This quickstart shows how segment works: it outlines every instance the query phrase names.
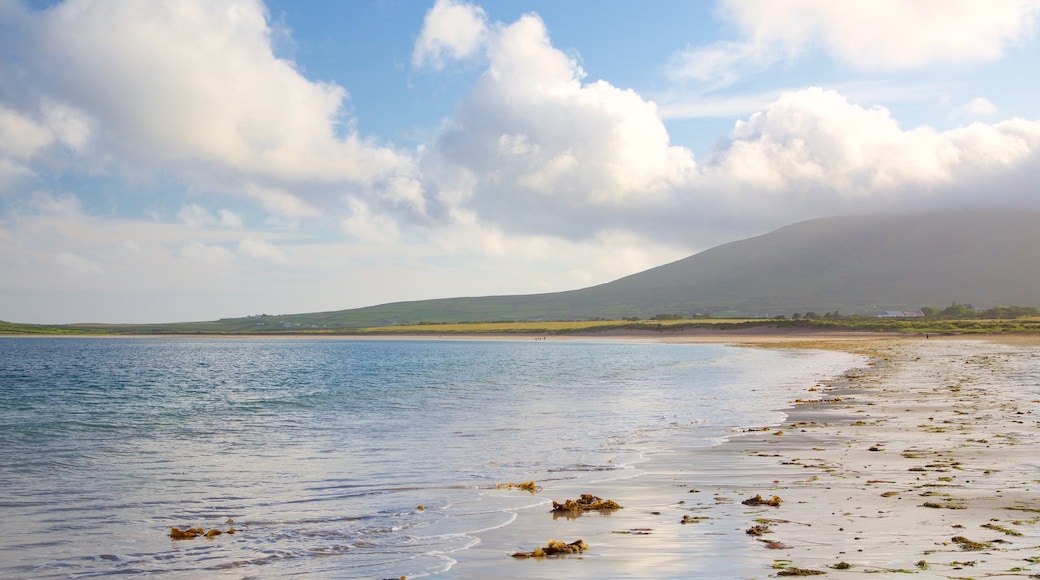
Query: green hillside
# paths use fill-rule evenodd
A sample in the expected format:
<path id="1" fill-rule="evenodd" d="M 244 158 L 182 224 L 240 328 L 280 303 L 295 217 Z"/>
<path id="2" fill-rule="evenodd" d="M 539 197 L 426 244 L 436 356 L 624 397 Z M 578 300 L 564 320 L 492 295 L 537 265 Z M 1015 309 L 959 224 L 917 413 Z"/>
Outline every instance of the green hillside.
<path id="1" fill-rule="evenodd" d="M 597 286 L 579 290 L 544 294 L 445 299 L 396 303 L 342 311 L 293 316 L 293 320 L 332 327 L 352 327 L 429 322 L 516 320 L 564 320 L 648 318 L 661 314 L 689 316 L 769 317 L 808 311 L 871 314 L 886 310 L 948 305 L 954 302 L 985 307 L 1000 305 L 1040 306 L 1040 272 L 1029 255 L 1040 246 L 1040 215 L 1032 212 L 980 210 L 917 215 L 824 218 L 792 225 L 764 235 L 716 247 L 681 260 Z"/>
<path id="2" fill-rule="evenodd" d="M 1040 214 L 1020 211 L 978 210 L 915 215 L 842 217 L 813 220 L 785 227 L 768 234 L 719 246 L 693 256 L 590 288 L 557 293 L 441 299 L 394 303 L 341 311 L 228 319 L 213 322 L 149 325 L 72 325 L 60 327 L 28 327 L 30 332 L 175 332 L 180 333 L 327 332 L 368 327 L 416 324 L 497 321 L 528 321 L 651 318 L 656 316 L 769 318 L 806 311 L 872 315 L 885 310 L 915 309 L 926 306 L 944 307 L 954 303 L 986 307 L 1002 305 L 1040 306 L 1040 271 L 1032 254 L 1040 245 Z"/>

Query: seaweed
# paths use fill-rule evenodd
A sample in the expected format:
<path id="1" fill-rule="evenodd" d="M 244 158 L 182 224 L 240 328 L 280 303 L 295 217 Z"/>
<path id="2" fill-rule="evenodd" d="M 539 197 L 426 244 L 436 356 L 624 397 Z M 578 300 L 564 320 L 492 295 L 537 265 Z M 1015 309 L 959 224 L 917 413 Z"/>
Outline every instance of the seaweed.
<path id="1" fill-rule="evenodd" d="M 963 536 L 955 536 L 950 540 L 960 546 L 963 551 L 980 551 L 990 547 L 989 543 L 973 541 Z"/>
<path id="2" fill-rule="evenodd" d="M 709 517 L 705 516 L 692 516 L 687 514 L 683 516 L 682 520 L 679 522 L 682 524 L 691 524 L 698 523 L 705 520 L 710 519 Z"/>
<path id="3" fill-rule="evenodd" d="M 754 506 L 767 505 L 765 506 L 779 507 L 782 501 L 778 496 L 774 495 L 768 499 L 762 498 L 761 494 L 756 494 L 756 496 L 745 500 L 741 502 L 743 505 Z"/>
<path id="4" fill-rule="evenodd" d="M 746 535 L 759 536 L 763 535 L 767 533 L 772 533 L 772 532 L 767 525 L 756 525 L 746 530 Z"/>
<path id="5" fill-rule="evenodd" d="M 582 494 L 578 500 L 567 499 L 562 503 L 553 501 L 553 512 L 572 512 L 595 511 L 609 511 L 621 509 L 621 506 L 616 502 L 612 500 L 605 500 L 591 494 Z"/>
<path id="6" fill-rule="evenodd" d="M 236 532 L 235 528 L 231 527 L 226 532 L 212 528 L 206 531 L 203 527 L 189 528 L 182 530 L 172 526 L 169 537 L 175 540 L 182 540 L 193 539 L 200 536 L 208 538 L 212 538 L 225 533 L 232 534 Z M 232 521 L 228 520 L 229 524 Z"/>
<path id="7" fill-rule="evenodd" d="M 496 484 L 496 488 L 502 488 L 511 489 L 515 488 L 529 492 L 533 494 L 541 489 L 533 480 L 519 483 L 502 483 Z"/>
<path id="8" fill-rule="evenodd" d="M 952 503 L 942 504 L 934 502 L 926 502 L 922 504 L 922 507 L 937 509 L 966 509 L 966 506 L 960 504 Z"/>
<path id="9" fill-rule="evenodd" d="M 789 568 L 784 568 L 777 573 L 777 576 L 805 576 L 820 575 L 827 574 L 824 571 L 805 569 L 794 567 Z"/>
<path id="10" fill-rule="evenodd" d="M 983 524 L 981 527 L 1001 532 L 1006 535 L 1013 536 L 1022 536 L 1023 534 L 1015 530 L 998 525 L 991 522 L 992 523 Z"/>
<path id="11" fill-rule="evenodd" d="M 530 552 L 517 552 L 511 555 L 514 558 L 542 558 L 548 556 L 554 556 L 581 553 L 588 548 L 586 543 L 580 539 L 570 543 L 565 543 L 551 538 L 548 543 L 542 548 L 537 548 Z"/>
<path id="12" fill-rule="evenodd" d="M 653 528 L 633 528 L 628 530 L 616 530 L 611 532 L 615 534 L 634 535 L 651 535 Z"/>

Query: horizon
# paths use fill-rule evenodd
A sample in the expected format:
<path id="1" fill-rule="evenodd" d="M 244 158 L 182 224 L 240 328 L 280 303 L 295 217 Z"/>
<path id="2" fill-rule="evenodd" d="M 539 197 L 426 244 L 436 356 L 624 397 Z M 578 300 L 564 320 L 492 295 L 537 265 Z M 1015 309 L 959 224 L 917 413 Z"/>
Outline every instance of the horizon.
<path id="1" fill-rule="evenodd" d="M 593 286 L 802 221 L 830 216 L 965 208 L 1040 209 L 1034 190 L 1040 164 L 1040 51 L 1036 37 L 1040 0 L 991 3 L 887 2 L 836 5 L 822 0 L 623 3 L 619 2 L 381 2 L 327 4 L 248 0 L 164 2 L 8 0 L 0 9 L 0 268 L 0 320 L 21 323 L 168 323 L 238 318 L 265 312 L 311 313 L 438 298 L 555 292 Z"/>

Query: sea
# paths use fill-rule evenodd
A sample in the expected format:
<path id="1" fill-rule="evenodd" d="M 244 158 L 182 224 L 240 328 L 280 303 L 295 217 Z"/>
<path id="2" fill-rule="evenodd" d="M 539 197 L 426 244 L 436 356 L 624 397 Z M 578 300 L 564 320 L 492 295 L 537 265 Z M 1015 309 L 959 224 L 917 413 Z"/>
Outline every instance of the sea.
<path id="1" fill-rule="evenodd" d="M 716 446 L 749 427 L 781 423 L 786 404 L 815 383 L 863 362 L 849 353 L 600 339 L 451 340 L 263 338 L 126 338 L 0 337 L 0 578 L 88 578 L 119 575 L 182 578 L 393 578 L 450 577 L 452 568 L 487 532 L 508 526 L 525 510 L 544 509 L 545 499 L 528 493 L 503 493 L 496 485 L 514 482 L 589 482 L 640 476 L 640 466 L 660 452 Z M 222 531 L 213 538 L 171 539 L 171 528 Z"/>

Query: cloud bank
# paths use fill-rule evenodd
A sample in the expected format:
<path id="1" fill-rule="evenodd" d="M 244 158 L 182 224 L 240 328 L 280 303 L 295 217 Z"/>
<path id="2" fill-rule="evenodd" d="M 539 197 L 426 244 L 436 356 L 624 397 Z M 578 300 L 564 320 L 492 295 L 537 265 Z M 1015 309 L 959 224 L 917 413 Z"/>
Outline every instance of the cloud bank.
<path id="1" fill-rule="evenodd" d="M 958 66 L 966 63 L 997 60 L 1010 47 L 1032 40 L 1040 8 L 1038 0 L 1004 0 L 982 3 L 966 0 L 922 0 L 908 3 L 898 0 L 876 0 L 869 2 L 831 2 L 827 0 L 791 0 L 780 2 L 765 0 L 725 0 L 719 5 L 718 14 L 735 25 L 743 39 L 735 41 L 722 41 L 689 49 L 676 55 L 671 72 L 673 76 L 718 85 L 730 84 L 750 74 L 759 72 L 783 60 L 795 59 L 815 49 L 848 66 L 869 70 L 907 70 L 934 64 Z"/>
<path id="2" fill-rule="evenodd" d="M 293 62 L 275 55 L 267 10 L 259 0 L 234 0 L 223 2 L 136 2 L 69 0 L 41 13 L 22 12 L 18 17 L 26 22 L 25 45 L 5 71 L 3 84 L 18 83 L 19 99 L 5 103 L 0 111 L 0 129 L 15 151 L 0 150 L 9 166 L 24 173 L 33 171 L 24 164 L 45 149 L 62 146 L 77 154 L 73 160 L 97 171 L 114 171 L 133 176 L 170 171 L 197 187 L 241 194 L 257 199 L 270 211 L 296 216 L 315 213 L 305 207 L 328 205 L 330 185 L 362 195 L 381 195 L 387 180 L 410 171 L 408 155 L 359 136 L 344 109 L 348 91 L 333 83 L 309 80 L 298 72 Z"/>
<path id="3" fill-rule="evenodd" d="M 552 45 L 547 28 L 536 15 L 525 15 L 514 23 L 486 25 L 475 37 L 484 38 L 483 54 L 488 66 L 430 152 L 426 164 L 438 166 L 431 174 L 452 176 L 431 187 L 452 192 L 456 207 L 507 231 L 542 233 L 581 241 L 604 231 L 627 231 L 660 244 L 678 240 L 694 246 L 716 242 L 718 230 L 744 227 L 749 232 L 811 217 L 847 213 L 919 210 L 979 202 L 972 189 L 988 176 L 1020 173 L 1038 165 L 1040 123 L 1016 118 L 991 124 L 975 123 L 945 132 L 926 127 L 903 128 L 886 108 L 858 106 L 835 91 L 814 87 L 784 93 L 761 111 L 737 122 L 707 158 L 698 162 L 687 148 L 673 145 L 654 102 L 602 80 L 586 82 L 586 74 L 574 59 Z M 976 58 L 984 58 L 1024 32 L 1032 5 L 1019 3 L 983 14 L 971 4 L 945 14 L 934 42 L 923 37 L 919 56 L 885 60 L 886 49 L 876 56 L 884 66 L 913 66 L 945 55 L 953 42 Z M 856 54 L 857 42 L 874 42 L 841 35 L 849 16 L 825 3 L 795 2 L 781 19 L 775 3 L 727 3 L 727 7 L 756 37 L 802 46 L 823 32 L 848 43 L 841 54 Z M 994 194 L 1011 204 L 1023 202 L 1027 183 Z M 984 17 L 980 35 L 964 39 L 956 31 Z M 992 111 L 992 104 L 982 100 L 970 102 L 974 116 Z M 896 6 L 879 4 L 870 12 L 876 17 L 891 16 Z M 908 38 L 889 39 L 892 54 L 906 55 L 899 48 Z M 811 13 L 796 31 L 782 24 Z M 907 17 L 912 21 L 925 17 L 915 7 Z"/>
<path id="4" fill-rule="evenodd" d="M 280 31 L 260 0 L 145 2 L 70 0 L 38 12 L 9 0 L 0 2 L 0 267 L 10 274 L 0 287 L 6 302 L 24 304 L 64 286 L 93 299 L 111 320 L 149 319 L 145 304 L 134 317 L 123 316 L 132 305 L 104 294 L 124 292 L 161 301 L 173 294 L 207 300 L 210 309 L 170 313 L 176 320 L 270 311 L 273 299 L 288 304 L 283 311 L 330 309 L 425 297 L 560 290 L 607 281 L 714 245 L 805 219 L 845 213 L 905 211 L 988 204 L 1040 209 L 1032 186 L 1040 176 L 1040 120 L 1002 117 L 995 102 L 980 95 L 949 111 L 959 127 L 904 126 L 887 108 L 859 102 L 836 89 L 809 85 L 773 93 L 739 116 L 703 158 L 674 142 L 658 105 L 645 95 L 584 71 L 575 52 L 555 46 L 546 23 L 535 13 L 498 23 L 477 5 L 455 0 L 436 1 L 412 39 L 409 75 L 447 75 L 454 66 L 479 71 L 475 82 L 421 148 L 408 149 L 358 131 L 347 86 L 308 77 L 275 47 Z M 680 51 L 669 65 L 670 78 L 714 88 L 731 85 L 772 67 L 817 53 L 858 71 L 900 71 L 992 61 L 1033 38 L 1038 1 L 911 3 L 883 1 L 850 5 L 811 0 L 734 2 L 721 2 L 717 14 L 734 25 L 738 37 Z M 76 318 L 72 309 L 52 314 L 60 322 Z M 97 193 L 119 188 L 126 196 Z"/>

